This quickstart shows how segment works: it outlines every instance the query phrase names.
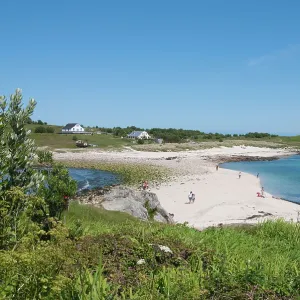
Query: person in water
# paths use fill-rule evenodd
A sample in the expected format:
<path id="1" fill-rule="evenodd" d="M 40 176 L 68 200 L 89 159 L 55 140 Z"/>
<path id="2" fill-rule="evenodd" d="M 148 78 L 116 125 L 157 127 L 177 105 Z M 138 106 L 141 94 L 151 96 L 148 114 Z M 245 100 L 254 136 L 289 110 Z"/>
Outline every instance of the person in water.
<path id="1" fill-rule="evenodd" d="M 259 173 L 257 173 L 257 178 L 259 178 Z"/>

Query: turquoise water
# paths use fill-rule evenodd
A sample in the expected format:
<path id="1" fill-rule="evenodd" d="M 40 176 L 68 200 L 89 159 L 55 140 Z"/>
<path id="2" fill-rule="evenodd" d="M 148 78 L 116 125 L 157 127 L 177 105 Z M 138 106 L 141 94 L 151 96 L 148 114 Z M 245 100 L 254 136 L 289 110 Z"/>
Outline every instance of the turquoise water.
<path id="1" fill-rule="evenodd" d="M 119 184 L 121 181 L 118 175 L 109 172 L 91 169 L 85 169 L 69 168 L 69 173 L 71 177 L 77 181 L 79 191 L 85 189 L 91 189 L 105 186 L 115 184 Z"/>
<path id="2" fill-rule="evenodd" d="M 273 161 L 264 161 L 242 162 L 234 162 L 221 164 L 223 168 L 225 168 L 238 171 L 245 172 L 255 175 L 259 174 L 262 186 L 264 186 L 265 191 L 270 193 L 275 196 L 283 198 L 290 201 L 295 202 L 300 204 L 300 155 L 293 156 Z"/>

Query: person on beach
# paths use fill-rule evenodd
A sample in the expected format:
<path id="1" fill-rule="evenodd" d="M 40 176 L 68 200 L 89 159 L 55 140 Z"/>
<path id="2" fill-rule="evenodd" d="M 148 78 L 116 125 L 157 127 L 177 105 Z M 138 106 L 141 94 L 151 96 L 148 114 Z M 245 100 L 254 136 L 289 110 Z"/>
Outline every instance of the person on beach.
<path id="1" fill-rule="evenodd" d="M 196 202 L 195 201 L 195 195 L 196 194 L 192 193 L 192 203 Z"/>
<path id="2" fill-rule="evenodd" d="M 192 203 L 193 197 L 193 193 L 191 190 L 188 196 L 189 202 L 189 204 Z"/>
<path id="3" fill-rule="evenodd" d="M 259 178 L 259 173 L 257 173 L 257 178 Z"/>
<path id="4" fill-rule="evenodd" d="M 262 187 L 261 190 L 261 196 L 264 197 L 264 187 Z"/>
<path id="5" fill-rule="evenodd" d="M 216 171 L 218 171 L 219 167 L 218 163 L 216 166 Z"/>
<path id="6" fill-rule="evenodd" d="M 148 181 L 144 181 L 143 184 L 143 190 L 144 190 L 148 189 L 149 185 L 148 187 Z"/>
<path id="7" fill-rule="evenodd" d="M 241 172 L 239 172 L 239 179 L 241 179 Z"/>

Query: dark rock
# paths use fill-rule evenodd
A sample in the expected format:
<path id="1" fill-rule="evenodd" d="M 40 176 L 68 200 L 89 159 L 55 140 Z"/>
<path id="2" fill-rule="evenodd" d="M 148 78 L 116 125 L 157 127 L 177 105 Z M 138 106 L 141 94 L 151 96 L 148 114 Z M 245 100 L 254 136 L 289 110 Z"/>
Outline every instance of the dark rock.
<path id="1" fill-rule="evenodd" d="M 218 156 L 216 159 L 212 160 L 218 163 L 232 162 L 247 161 L 271 161 L 280 159 L 280 157 L 276 156 L 268 157 L 252 156 L 234 155 L 232 156 Z"/>
<path id="2" fill-rule="evenodd" d="M 175 157 L 167 157 L 166 160 L 173 160 L 177 159 L 177 156 L 173 156 Z"/>

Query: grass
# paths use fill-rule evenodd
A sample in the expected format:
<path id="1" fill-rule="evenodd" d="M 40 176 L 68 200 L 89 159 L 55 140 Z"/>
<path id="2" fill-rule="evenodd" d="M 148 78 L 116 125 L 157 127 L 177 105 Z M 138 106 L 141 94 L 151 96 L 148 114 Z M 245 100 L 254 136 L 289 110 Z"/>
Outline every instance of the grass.
<path id="1" fill-rule="evenodd" d="M 282 221 L 268 222 L 251 227 L 227 228 L 211 228 L 201 232 L 183 225 L 171 225 L 152 222 L 143 222 L 124 213 L 108 211 L 73 202 L 63 218 L 65 226 L 53 228 L 50 241 L 31 245 L 25 240 L 14 251 L 0 251 L 0 299 L 80 299 L 84 300 L 103 299 L 173 300 L 202 299 L 300 299 L 300 224 L 294 224 Z M 160 246 L 169 247 L 172 252 L 164 252 Z"/>
<path id="2" fill-rule="evenodd" d="M 300 149 L 300 136 L 286 137 L 279 137 L 260 139 L 225 138 L 222 142 L 215 140 L 198 140 L 194 142 L 184 143 L 171 143 L 159 145 L 151 142 L 140 145 L 136 144 L 132 140 L 124 139 L 104 134 L 96 134 L 92 135 L 77 135 L 77 138 L 85 140 L 91 144 L 98 145 L 96 147 L 104 150 L 115 149 L 120 149 L 123 147 L 129 146 L 140 151 L 162 151 L 166 152 L 170 151 L 174 151 L 197 150 L 223 146 L 226 147 L 231 147 L 240 145 L 262 147 L 278 148 L 289 147 Z M 55 134 L 40 134 L 34 133 L 35 128 L 41 125 L 31 124 L 26 127 L 32 131 L 31 136 L 39 147 L 47 147 L 51 149 L 78 149 L 73 138 L 74 134 L 60 134 L 62 126 L 46 125 L 55 128 Z"/>
<path id="3" fill-rule="evenodd" d="M 126 264 L 122 257 L 128 255 L 127 259 L 132 259 L 136 254 L 135 261 L 142 258 L 146 260 L 146 265 L 141 267 L 132 266 L 137 278 L 143 278 L 141 285 L 132 279 L 130 271 L 124 273 L 126 285 L 122 289 L 124 295 L 131 295 L 131 299 L 299 299 L 300 295 L 300 224 L 293 224 L 282 221 L 268 222 L 249 228 L 213 228 L 200 232 L 182 225 L 164 225 L 156 223 L 145 223 L 124 214 L 109 212 L 73 203 L 69 211 L 66 215 L 66 225 L 71 228 L 75 225 L 74 220 L 80 219 L 85 230 L 84 235 L 97 237 L 106 236 L 114 240 L 121 236 L 132 239 L 127 248 L 118 248 L 119 254 L 116 265 Z M 148 244 L 159 244 L 169 246 L 174 253 L 169 257 L 161 257 L 154 261 L 152 255 L 157 255 L 148 249 Z M 113 275 L 116 271 L 107 267 L 111 259 L 110 255 L 104 253 L 102 271 L 104 276 L 108 268 Z M 111 277 L 105 277 L 112 290 L 116 291 L 119 281 L 113 279 L 115 275 Z"/>
<path id="4" fill-rule="evenodd" d="M 35 128 L 39 126 L 35 124 L 31 124 L 26 127 L 31 130 L 31 137 L 35 142 L 37 146 L 42 147 L 47 147 L 51 149 L 59 149 L 63 148 L 70 149 L 78 149 L 73 138 L 75 136 L 79 139 L 86 141 L 90 144 L 97 145 L 97 148 L 104 149 L 116 148 L 120 148 L 124 146 L 130 145 L 130 141 L 112 136 L 113 135 L 99 134 L 88 135 L 72 134 L 60 134 L 62 127 L 58 126 L 49 125 L 49 127 L 53 127 L 55 129 L 55 133 L 51 134 L 52 133 L 34 133 Z M 47 124 L 43 126 L 48 126 Z"/>

